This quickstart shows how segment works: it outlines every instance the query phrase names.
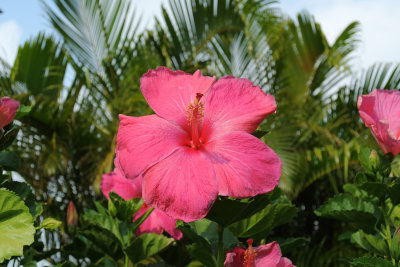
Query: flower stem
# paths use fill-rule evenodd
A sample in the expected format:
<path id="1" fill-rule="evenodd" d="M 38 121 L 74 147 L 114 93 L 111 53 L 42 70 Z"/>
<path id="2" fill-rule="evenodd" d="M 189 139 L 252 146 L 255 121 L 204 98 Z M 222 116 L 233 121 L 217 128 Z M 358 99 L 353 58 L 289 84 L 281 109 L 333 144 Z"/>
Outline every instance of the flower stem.
<path id="1" fill-rule="evenodd" d="M 218 225 L 218 243 L 217 260 L 217 266 L 219 267 L 223 267 L 224 265 L 225 254 L 223 240 L 223 236 L 224 228 L 220 225 Z"/>

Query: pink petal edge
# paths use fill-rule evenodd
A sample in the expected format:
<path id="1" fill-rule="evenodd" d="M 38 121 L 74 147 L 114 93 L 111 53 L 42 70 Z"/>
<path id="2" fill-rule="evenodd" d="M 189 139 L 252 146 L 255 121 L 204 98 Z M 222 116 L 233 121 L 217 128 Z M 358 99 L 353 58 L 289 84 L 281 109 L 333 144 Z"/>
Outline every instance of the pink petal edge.
<path id="1" fill-rule="evenodd" d="M 277 107 L 274 97 L 263 92 L 259 86 L 254 86 L 253 83 L 246 79 L 241 79 L 229 76 L 219 79 L 211 88 L 206 97 L 204 108 L 204 117 L 202 137 L 203 140 L 209 140 L 232 131 L 243 131 L 252 133 L 268 114 L 276 112 Z"/>
<path id="2" fill-rule="evenodd" d="M 200 219 L 205 217 L 217 197 L 218 192 L 218 188 L 213 165 L 204 157 L 200 151 L 194 150 L 188 147 L 181 147 L 169 156 L 148 169 L 143 175 L 143 198 L 146 203 L 165 212 L 165 213 L 173 218 L 188 222 Z"/>
<path id="3" fill-rule="evenodd" d="M 205 146 L 206 155 L 214 165 L 218 182 L 219 191 L 219 195 L 228 196 L 238 198 L 252 197 L 259 194 L 263 194 L 272 191 L 279 183 L 281 172 L 281 162 L 277 154 L 260 140 L 250 134 L 243 132 L 232 132 L 219 137 Z"/>

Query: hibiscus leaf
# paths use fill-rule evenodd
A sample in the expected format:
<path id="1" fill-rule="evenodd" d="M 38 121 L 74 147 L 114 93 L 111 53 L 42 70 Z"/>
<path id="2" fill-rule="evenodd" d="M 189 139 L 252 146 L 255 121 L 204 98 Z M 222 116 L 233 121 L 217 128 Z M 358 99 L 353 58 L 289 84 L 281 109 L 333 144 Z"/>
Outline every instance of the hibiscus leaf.
<path id="1" fill-rule="evenodd" d="M 400 203 L 400 181 L 394 184 L 394 185 L 390 187 L 389 192 L 389 196 L 391 200 L 393 205 L 396 205 Z"/>
<path id="2" fill-rule="evenodd" d="M 110 231 L 97 225 L 90 225 L 80 232 L 84 236 L 93 243 L 93 245 L 100 249 L 103 253 L 108 255 L 114 259 L 117 260 L 123 256 L 122 248 L 120 240 Z"/>
<path id="3" fill-rule="evenodd" d="M 248 217 L 263 209 L 266 204 L 275 202 L 279 199 L 280 193 L 280 189 L 276 187 L 273 191 L 263 195 L 259 195 L 253 198 L 245 199 L 240 200 L 223 197 L 219 197 L 215 202 L 213 206 L 207 215 L 206 218 L 218 223 L 219 224 L 224 227 Z"/>
<path id="4" fill-rule="evenodd" d="M 268 131 L 260 130 L 256 130 L 251 134 L 254 136 L 260 139 L 264 136 L 270 132 Z"/>
<path id="5" fill-rule="evenodd" d="M 283 203 L 273 204 L 268 205 L 262 210 L 250 217 L 242 220 L 233 224 L 229 226 L 229 228 L 235 236 L 244 238 L 255 237 L 264 237 L 268 235 L 272 229 L 276 227 L 285 223 L 289 222 L 297 212 L 297 208 L 291 204 Z"/>
<path id="6" fill-rule="evenodd" d="M 213 250 L 213 251 L 217 251 L 218 245 L 218 224 L 214 222 L 204 218 L 204 219 L 199 220 L 189 223 L 194 232 L 204 238 L 210 243 Z M 240 242 L 237 239 L 233 234 L 228 228 L 224 228 L 223 240 L 224 246 L 229 249 L 233 249 L 234 246 Z"/>
<path id="7" fill-rule="evenodd" d="M 116 214 L 119 219 L 124 221 L 131 222 L 132 220 L 132 215 L 138 211 L 143 203 L 142 199 L 141 198 L 137 198 L 128 200 L 125 200 L 120 196 L 114 192 L 113 192 L 109 194 L 110 200 L 114 206 L 116 210 Z"/>
<path id="8" fill-rule="evenodd" d="M 113 234 L 115 238 L 119 239 L 122 244 L 124 241 L 121 236 L 120 231 L 120 221 L 116 218 L 112 217 L 108 212 L 108 211 L 104 209 L 104 210 L 100 209 L 101 211 L 102 212 L 97 212 L 93 210 L 89 210 L 84 213 L 82 217 L 85 224 L 95 227 L 98 227 L 106 230 Z"/>
<path id="9" fill-rule="evenodd" d="M 378 236 L 373 235 L 364 233 L 361 229 L 351 235 L 351 242 L 355 243 L 362 248 L 368 251 L 381 256 L 389 255 L 389 248 L 385 240 L 384 240 Z"/>
<path id="10" fill-rule="evenodd" d="M 276 240 L 278 242 L 281 249 L 283 255 L 284 255 L 299 248 L 299 247 L 304 245 L 310 242 L 310 239 L 303 237 L 299 237 L 295 238 L 289 238 L 283 239 L 275 238 L 275 242 Z"/>
<path id="11" fill-rule="evenodd" d="M 17 136 L 20 129 L 20 127 L 13 126 L 11 129 L 4 133 L 4 134 L 0 139 L 0 151 L 1 151 L 9 147 L 15 139 Z"/>
<path id="12" fill-rule="evenodd" d="M 31 112 L 32 108 L 32 106 L 30 106 L 20 105 L 19 109 L 17 111 L 14 119 L 18 120 L 27 115 Z"/>
<path id="13" fill-rule="evenodd" d="M 0 240 L 1 238 L 0 247 L 0 263 L 4 261 L 4 259 L 9 259 L 13 256 L 23 256 L 23 245 L 30 245 L 34 240 L 35 229 L 33 225 L 33 218 L 29 211 L 28 207 L 24 203 L 19 196 L 12 192 L 5 189 L 0 189 Z"/>
<path id="14" fill-rule="evenodd" d="M 192 244 L 186 245 L 187 250 L 190 256 L 199 261 L 206 266 L 217 266 L 217 263 L 215 257 L 214 257 L 211 245 L 205 238 L 197 234 L 196 232 L 189 228 L 181 226 L 179 229 L 183 233 L 184 237 L 190 239 L 192 242 Z"/>
<path id="15" fill-rule="evenodd" d="M 16 153 L 7 151 L 4 151 L 0 152 L 0 168 L 2 168 L 7 171 L 18 171 L 20 167 L 20 159 Z"/>
<path id="16" fill-rule="evenodd" d="M 172 243 L 175 240 L 172 238 L 168 238 L 162 235 L 158 235 L 153 233 L 145 233 L 136 238 L 128 248 L 126 248 L 126 252 L 133 264 L 135 264 L 156 254 L 160 252 Z"/>
<path id="17" fill-rule="evenodd" d="M 16 193 L 25 203 L 34 219 L 38 216 L 39 216 L 42 211 L 41 206 L 41 204 L 40 204 L 35 201 L 35 197 L 30 186 L 27 184 L 22 182 L 12 181 L 8 181 L 4 183 L 1 186 L 7 189 Z"/>
<path id="18" fill-rule="evenodd" d="M 335 219 L 346 222 L 356 224 L 360 228 L 368 232 L 374 232 L 375 225 L 380 218 L 381 214 L 378 208 L 371 202 L 351 195 L 346 193 L 342 193 L 337 195 L 330 199 L 323 205 L 313 212 L 318 216 Z"/>
<path id="19" fill-rule="evenodd" d="M 358 267 L 377 267 L 375 266 L 384 267 L 395 267 L 392 263 L 382 258 L 380 258 L 369 256 L 363 256 L 365 257 L 361 257 L 354 259 L 351 263 L 350 261 L 351 266 Z"/>

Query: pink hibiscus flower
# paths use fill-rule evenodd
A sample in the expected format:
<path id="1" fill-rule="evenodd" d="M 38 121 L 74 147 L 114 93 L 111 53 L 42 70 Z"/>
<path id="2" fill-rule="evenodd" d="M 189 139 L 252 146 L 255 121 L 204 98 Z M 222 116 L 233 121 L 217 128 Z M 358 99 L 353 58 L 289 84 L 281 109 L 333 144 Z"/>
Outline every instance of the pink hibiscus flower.
<path id="1" fill-rule="evenodd" d="M 274 242 L 256 247 L 252 247 L 253 240 L 250 239 L 247 241 L 248 245 L 248 250 L 240 247 L 236 247 L 231 251 L 227 252 L 226 259 L 223 266 L 230 267 L 289 267 L 296 267 L 292 263 L 288 258 L 282 257 L 281 251 L 278 243 Z"/>
<path id="2" fill-rule="evenodd" d="M 109 192 L 115 192 L 126 200 L 134 198 L 140 198 L 142 194 L 142 177 L 132 180 L 130 180 L 123 177 L 117 168 L 113 172 L 103 175 L 101 185 L 102 193 L 108 198 Z M 174 239 L 178 240 L 182 238 L 182 232 L 176 228 L 176 220 L 167 215 L 160 210 L 154 209 L 147 219 L 140 225 L 136 233 L 139 236 L 144 233 L 154 233 L 161 234 L 164 230 L 170 234 Z M 133 216 L 133 220 L 137 219 L 145 213 L 150 207 L 144 203 L 140 209 Z"/>
<path id="3" fill-rule="evenodd" d="M 369 127 L 372 133 L 375 137 L 381 148 L 385 154 L 390 152 L 394 155 L 400 154 L 400 91 L 392 90 L 385 90 L 377 89 L 367 95 L 359 96 L 357 105 L 359 110 L 360 117 L 364 122 L 367 127 Z"/>
<path id="4" fill-rule="evenodd" d="M 156 114 L 142 117 L 119 116 L 120 122 L 117 138 L 116 158 L 115 163 L 127 178 L 134 179 L 140 175 L 143 175 L 143 199 L 147 204 L 163 211 L 174 218 L 189 222 L 205 217 L 218 195 L 240 198 L 250 197 L 269 192 L 278 185 L 281 172 L 281 161 L 275 152 L 251 134 L 268 114 L 276 111 L 276 104 L 274 98 L 266 93 L 246 79 L 240 79 L 230 76 L 221 78 L 216 83 L 215 78 L 203 76 L 197 70 L 193 75 L 178 71 L 172 71 L 164 67 L 150 71 L 141 78 L 141 90 L 147 101 Z"/>
<path id="5" fill-rule="evenodd" d="M 0 129 L 12 122 L 18 109 L 20 105 L 20 103 L 19 102 L 8 97 L 3 97 L 1 98 L 0 99 Z"/>

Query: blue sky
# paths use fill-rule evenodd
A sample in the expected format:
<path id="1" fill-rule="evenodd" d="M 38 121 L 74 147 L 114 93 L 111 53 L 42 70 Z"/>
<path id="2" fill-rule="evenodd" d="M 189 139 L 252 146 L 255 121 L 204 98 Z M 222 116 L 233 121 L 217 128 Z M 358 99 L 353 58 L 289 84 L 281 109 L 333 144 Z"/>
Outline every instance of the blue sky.
<path id="1" fill-rule="evenodd" d="M 353 62 L 356 68 L 366 67 L 377 61 L 392 62 L 400 62 L 400 36 L 399 32 L 400 26 L 400 1 L 396 0 L 282 0 L 277 6 L 282 8 L 284 12 L 293 17 L 300 11 L 306 9 L 315 16 L 330 42 L 352 21 L 360 21 L 362 28 L 361 36 L 363 41 L 357 52 L 357 56 Z M 52 32 L 51 28 L 46 19 L 39 0 L 0 0 L 0 8 L 3 12 L 0 16 L 0 57 L 6 59 L 9 63 L 13 62 L 19 45 L 40 31 Z M 167 0 L 134 0 L 139 12 L 142 13 L 146 25 L 151 26 L 153 16 L 160 13 L 160 3 L 167 3 Z M 49 4 L 52 0 L 44 0 Z"/>

